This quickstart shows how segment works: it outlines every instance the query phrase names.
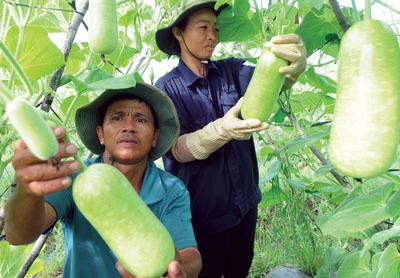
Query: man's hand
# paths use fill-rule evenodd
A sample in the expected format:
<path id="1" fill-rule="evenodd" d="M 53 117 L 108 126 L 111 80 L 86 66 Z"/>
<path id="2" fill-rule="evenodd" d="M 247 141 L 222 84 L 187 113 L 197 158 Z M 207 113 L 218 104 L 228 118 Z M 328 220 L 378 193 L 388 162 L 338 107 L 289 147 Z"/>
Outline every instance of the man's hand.
<path id="1" fill-rule="evenodd" d="M 80 170 L 80 164 L 74 160 L 62 161 L 62 159 L 74 156 L 77 152 L 77 147 L 64 141 L 66 133 L 65 129 L 61 127 L 56 127 L 53 130 L 58 140 L 58 151 L 54 159 L 60 162 L 56 165 L 50 161 L 44 161 L 37 158 L 28 148 L 24 141 L 20 140 L 15 143 L 15 152 L 12 161 L 17 181 L 17 185 L 15 190 L 5 206 L 5 228 L 7 239 L 12 245 L 26 244 L 34 241 L 42 233 L 57 221 L 57 215 L 53 207 L 48 204 L 44 201 L 44 196 L 51 193 L 63 190 L 71 184 L 71 179 L 67 176 Z"/>
<path id="2" fill-rule="evenodd" d="M 49 161 L 43 161 L 34 156 L 27 146 L 24 141 L 20 140 L 15 143 L 15 152 L 12 161 L 18 183 L 28 195 L 41 197 L 47 194 L 63 190 L 71 184 L 71 178 L 67 176 L 80 170 L 80 164 L 75 160 L 70 160 L 62 161 L 56 166 Z M 60 160 L 66 158 L 73 157 L 79 151 L 75 145 L 65 142 L 64 139 L 66 132 L 63 127 L 55 127 L 53 130 L 59 142 L 58 151 L 55 157 Z"/>
<path id="3" fill-rule="evenodd" d="M 280 68 L 280 73 L 285 74 L 287 78 L 297 82 L 299 75 L 305 71 L 306 67 L 306 56 L 307 54 L 305 44 L 301 37 L 296 34 L 287 34 L 289 35 L 274 36 L 270 41 L 265 44 L 265 47 L 270 48 L 271 52 L 280 57 L 288 61 L 290 65 Z"/>
<path id="4" fill-rule="evenodd" d="M 187 276 L 182 265 L 176 260 L 175 260 L 171 262 L 170 262 L 168 266 L 167 273 L 159 277 L 176 278 L 186 278 Z M 135 276 L 130 273 L 124 268 L 120 262 L 117 262 L 115 266 L 123 278 L 141 278 Z"/>

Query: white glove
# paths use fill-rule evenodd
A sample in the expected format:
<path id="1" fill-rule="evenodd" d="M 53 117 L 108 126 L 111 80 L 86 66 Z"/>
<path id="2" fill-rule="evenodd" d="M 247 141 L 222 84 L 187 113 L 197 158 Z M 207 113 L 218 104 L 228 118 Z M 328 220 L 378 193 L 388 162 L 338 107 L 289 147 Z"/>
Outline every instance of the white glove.
<path id="1" fill-rule="evenodd" d="M 305 72 L 307 61 L 307 54 L 306 47 L 304 42 L 300 36 L 296 34 L 289 34 L 285 35 L 277 36 L 271 38 L 271 40 L 263 45 L 270 49 L 272 53 L 288 61 L 289 62 L 288 66 L 280 68 L 280 73 L 286 75 L 286 78 L 293 81 L 297 80 L 301 73 Z"/>
<path id="2" fill-rule="evenodd" d="M 210 123 L 201 129 L 187 135 L 186 141 L 186 145 L 188 149 L 195 158 L 200 160 L 205 159 L 212 153 L 221 147 L 229 141 L 233 139 L 236 140 L 247 140 L 251 138 L 253 132 L 267 129 L 270 125 L 257 119 L 249 119 L 245 120 L 239 119 L 239 117 L 242 101 L 242 97 L 236 105 L 231 108 L 224 116 Z"/>

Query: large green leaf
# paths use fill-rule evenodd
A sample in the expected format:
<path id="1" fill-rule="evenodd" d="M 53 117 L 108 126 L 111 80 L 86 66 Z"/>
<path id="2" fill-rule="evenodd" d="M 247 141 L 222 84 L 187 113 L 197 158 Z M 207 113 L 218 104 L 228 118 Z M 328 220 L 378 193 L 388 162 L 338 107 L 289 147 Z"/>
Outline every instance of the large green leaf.
<path id="1" fill-rule="evenodd" d="M 27 257 L 26 251 L 28 250 L 31 245 L 27 247 L 23 245 L 17 246 L 10 245 L 7 241 L 0 241 L 0 278 L 14 278 Z M 44 264 L 40 259 L 36 259 L 30 268 L 29 273 L 28 271 L 27 276 L 33 275 L 43 270 Z"/>
<path id="2" fill-rule="evenodd" d="M 344 261 L 338 270 L 337 275 L 338 278 L 364 278 L 368 277 L 371 272 L 370 266 L 370 254 L 368 253 L 362 254 L 360 250 L 356 252 L 352 253 L 346 257 Z"/>
<path id="3" fill-rule="evenodd" d="M 221 42 L 236 41 L 242 42 L 253 38 L 262 31 L 262 24 L 260 20 L 261 17 L 259 13 L 255 13 L 250 11 L 250 4 L 246 1 L 235 1 L 235 10 L 230 6 L 224 9 L 218 17 L 217 21 L 219 29 L 219 39 Z"/>
<path id="4" fill-rule="evenodd" d="M 400 269 L 400 255 L 398 251 L 398 247 L 396 243 L 392 243 L 385 249 L 379 260 L 378 271 L 376 277 L 377 278 L 397 278 L 399 277 Z"/>
<path id="5" fill-rule="evenodd" d="M 319 9 L 313 9 L 307 13 L 300 25 L 296 30 L 296 33 L 302 37 L 306 44 L 307 52 L 307 56 L 309 56 L 317 50 L 320 49 L 327 44 L 338 44 L 338 39 L 337 35 L 340 31 L 340 28 L 336 18 L 333 12 L 328 6 L 324 6 L 323 8 Z M 337 53 L 327 53 L 336 58 Z"/>
<path id="6" fill-rule="evenodd" d="M 60 21 L 57 17 L 55 13 L 49 12 L 43 9 L 38 14 L 30 24 L 30 26 L 36 26 L 40 27 L 45 28 L 47 32 L 51 33 L 60 32 L 64 32 L 64 30 L 60 25 Z"/>
<path id="7" fill-rule="evenodd" d="M 7 33 L 5 42 L 7 46 L 14 55 L 17 56 L 18 62 L 27 75 L 31 82 L 33 82 L 51 73 L 65 64 L 64 57 L 62 53 L 53 42 L 49 39 L 47 31 L 41 27 L 27 27 L 25 33 L 24 40 L 19 42 L 20 29 L 14 25 Z M 8 64 L 4 60 L 0 60 L 0 66 L 3 66 L 9 69 L 13 66 Z M 20 48 L 21 50 L 18 56 L 14 53 Z"/>
<path id="8" fill-rule="evenodd" d="M 362 231 L 388 218 L 389 218 L 394 216 L 399 213 L 387 208 L 387 204 L 390 202 L 396 202 L 400 203 L 400 194 L 392 194 L 396 187 L 393 183 L 389 183 L 367 193 L 359 196 L 355 198 L 351 201 L 340 207 L 333 214 L 322 226 L 321 228 L 324 233 L 332 235 L 332 236 L 341 237 L 347 233 L 353 233 Z"/>

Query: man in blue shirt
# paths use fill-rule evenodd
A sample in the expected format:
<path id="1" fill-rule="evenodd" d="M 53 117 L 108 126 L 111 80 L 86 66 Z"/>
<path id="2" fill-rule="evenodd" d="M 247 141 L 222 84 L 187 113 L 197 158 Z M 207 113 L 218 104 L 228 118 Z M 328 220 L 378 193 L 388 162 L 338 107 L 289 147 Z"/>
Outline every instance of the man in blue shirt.
<path id="1" fill-rule="evenodd" d="M 257 217 L 257 206 L 261 199 L 257 162 L 254 144 L 251 136 L 253 132 L 266 129 L 268 125 L 255 119 L 242 120 L 239 118 L 242 99 L 254 71 L 254 66 L 245 65 L 245 60 L 232 58 L 216 61 L 209 60 L 218 42 L 218 28 L 216 22 L 217 12 L 214 8 L 216 1 L 198 0 L 181 0 L 171 10 L 170 25 L 155 32 L 158 48 L 169 55 L 176 55 L 180 58 L 178 66 L 157 81 L 155 85 L 169 95 L 176 107 L 181 127 L 180 137 L 170 151 L 163 158 L 165 169 L 180 178 L 188 188 L 191 198 L 192 222 L 203 263 L 200 277 L 237 278 L 246 277 L 252 263 L 254 240 Z M 286 76 L 283 90 L 293 85 L 306 66 L 306 53 L 304 43 L 298 35 L 292 34 L 273 38 L 267 45 L 273 53 L 287 60 L 289 66 L 280 68 L 280 72 Z"/>
<path id="2" fill-rule="evenodd" d="M 85 161 L 85 164 L 104 163 L 110 164 L 122 172 L 142 199 L 159 219 L 171 235 L 177 250 L 176 259 L 170 262 L 166 271 L 169 277 L 196 277 L 201 267 L 201 259 L 194 236 L 191 222 L 190 201 L 187 189 L 178 178 L 156 167 L 153 161 L 161 157 L 175 142 L 180 128 L 175 108 L 170 100 L 163 92 L 152 86 L 138 82 L 134 88 L 111 90 L 107 90 L 91 103 L 78 109 L 75 118 L 77 132 L 88 149 L 99 156 Z M 34 241 L 39 235 L 52 227 L 57 220 L 62 221 L 66 247 L 65 264 L 62 277 L 132 277 L 121 264 L 98 233 L 79 210 L 75 204 L 72 193 L 73 182 L 80 168 L 78 161 L 70 159 L 61 161 L 57 168 L 47 162 L 36 159 L 22 140 L 16 144 L 13 162 L 18 184 L 6 207 L 6 239 L 12 244 L 24 244 Z M 76 146 L 64 141 L 65 129 L 58 127 L 54 130 L 59 142 L 59 151 L 57 155 L 59 159 L 75 156 L 77 152 Z"/>

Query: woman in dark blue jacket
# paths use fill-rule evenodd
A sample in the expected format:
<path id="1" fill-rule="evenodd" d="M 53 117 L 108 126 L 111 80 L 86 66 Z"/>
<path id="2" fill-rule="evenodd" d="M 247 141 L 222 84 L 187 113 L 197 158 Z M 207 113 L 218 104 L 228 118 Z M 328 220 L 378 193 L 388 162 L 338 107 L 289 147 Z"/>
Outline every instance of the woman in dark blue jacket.
<path id="1" fill-rule="evenodd" d="M 157 45 L 164 53 L 180 56 L 179 65 L 157 81 L 155 85 L 169 95 L 176 107 L 181 127 L 180 137 L 170 151 L 163 158 L 165 169 L 182 179 L 189 191 L 191 199 L 192 221 L 199 249 L 203 259 L 203 268 L 199 277 L 246 277 L 252 262 L 255 231 L 257 216 L 257 206 L 261 199 L 259 185 L 258 168 L 252 132 L 267 129 L 268 124 L 255 119 L 243 120 L 239 117 L 242 98 L 253 73 L 255 66 L 245 65 L 245 60 L 232 58 L 215 61 L 209 60 L 218 42 L 218 30 L 216 19 L 219 11 L 214 10 L 216 1 L 182 0 L 169 12 L 172 16 L 170 25 L 157 31 L 156 36 Z M 288 61 L 288 66 L 279 70 L 286 75 L 284 89 L 289 88 L 306 68 L 306 50 L 302 40 L 298 35 L 292 34 L 273 38 L 269 44 L 272 52 Z"/>

